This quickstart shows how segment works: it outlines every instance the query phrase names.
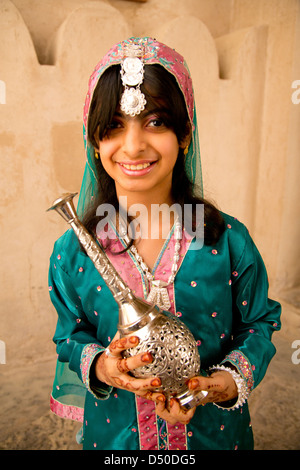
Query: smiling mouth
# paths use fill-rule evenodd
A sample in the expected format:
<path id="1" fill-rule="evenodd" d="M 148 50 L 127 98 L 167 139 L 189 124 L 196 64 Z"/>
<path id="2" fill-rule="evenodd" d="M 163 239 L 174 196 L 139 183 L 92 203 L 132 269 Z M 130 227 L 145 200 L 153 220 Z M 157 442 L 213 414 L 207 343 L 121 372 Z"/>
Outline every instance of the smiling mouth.
<path id="1" fill-rule="evenodd" d="M 142 163 L 135 165 L 131 164 L 119 163 L 121 166 L 128 170 L 136 171 L 141 170 L 148 168 L 151 164 L 156 163 L 154 162 L 148 162 L 146 163 Z"/>

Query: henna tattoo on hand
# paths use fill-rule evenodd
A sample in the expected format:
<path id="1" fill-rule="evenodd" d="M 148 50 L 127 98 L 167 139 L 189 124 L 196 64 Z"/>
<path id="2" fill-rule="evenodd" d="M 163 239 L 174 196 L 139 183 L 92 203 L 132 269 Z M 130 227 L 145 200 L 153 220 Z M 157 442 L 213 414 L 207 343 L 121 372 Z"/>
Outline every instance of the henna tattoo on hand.
<path id="1" fill-rule="evenodd" d="M 127 382 L 119 377 L 112 377 L 113 380 L 118 387 L 129 391 L 135 392 L 140 390 L 140 387 L 136 387 L 130 382 L 129 381 Z"/>
<path id="2" fill-rule="evenodd" d="M 152 400 L 152 392 L 149 391 L 148 390 L 144 396 L 144 398 L 149 399 L 147 400 Z"/>
<path id="3" fill-rule="evenodd" d="M 125 359 L 119 359 L 117 362 L 117 366 L 118 370 L 122 373 L 126 373 L 130 370 L 127 363 L 127 358 L 123 358 Z"/>

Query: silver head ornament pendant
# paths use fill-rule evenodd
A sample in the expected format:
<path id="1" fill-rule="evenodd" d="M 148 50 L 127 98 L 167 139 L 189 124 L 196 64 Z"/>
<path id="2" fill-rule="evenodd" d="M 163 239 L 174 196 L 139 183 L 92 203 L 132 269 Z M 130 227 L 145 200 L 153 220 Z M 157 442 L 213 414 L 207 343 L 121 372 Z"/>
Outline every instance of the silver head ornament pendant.
<path id="1" fill-rule="evenodd" d="M 143 53 L 143 47 L 136 44 L 128 44 L 124 51 L 124 58 L 121 64 L 121 77 L 124 88 L 120 103 L 121 109 L 124 113 L 133 117 L 141 113 L 145 109 L 146 103 L 145 95 L 141 92 L 140 87 L 143 81 L 144 75 L 144 64 L 142 59 Z"/>

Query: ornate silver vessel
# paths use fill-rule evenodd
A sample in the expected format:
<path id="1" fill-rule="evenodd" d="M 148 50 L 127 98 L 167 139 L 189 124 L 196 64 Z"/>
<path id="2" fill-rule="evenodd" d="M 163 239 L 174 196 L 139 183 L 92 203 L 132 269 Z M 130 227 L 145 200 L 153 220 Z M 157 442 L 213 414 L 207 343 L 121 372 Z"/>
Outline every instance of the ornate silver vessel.
<path id="1" fill-rule="evenodd" d="M 136 297 L 119 275 L 101 247 L 94 239 L 79 220 L 74 206 L 73 199 L 76 194 L 68 193 L 55 200 L 50 210 L 56 210 L 70 225 L 87 254 L 106 283 L 119 307 L 119 317 L 118 330 L 121 336 L 137 335 L 140 340 L 138 346 L 125 351 L 124 356 L 129 357 L 148 350 L 154 358 L 152 363 L 136 369 L 131 373 L 136 377 L 156 376 L 160 378 L 162 384 L 159 389 L 169 398 L 173 396 L 177 398 L 182 406 L 189 409 L 196 405 L 206 396 L 207 392 L 202 392 L 195 394 L 189 391 L 186 385 L 187 380 L 199 374 L 200 370 L 200 358 L 195 339 L 187 327 L 175 316 L 169 312 L 162 311 L 158 306 L 150 304 L 143 299 Z"/>

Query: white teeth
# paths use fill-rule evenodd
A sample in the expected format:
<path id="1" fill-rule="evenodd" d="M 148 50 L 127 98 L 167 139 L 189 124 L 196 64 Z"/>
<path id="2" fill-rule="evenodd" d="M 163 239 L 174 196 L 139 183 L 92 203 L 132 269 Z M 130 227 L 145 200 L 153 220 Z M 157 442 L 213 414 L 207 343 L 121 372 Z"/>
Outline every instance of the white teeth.
<path id="1" fill-rule="evenodd" d="M 129 170 L 139 170 L 144 169 L 150 166 L 150 163 L 145 163 L 136 165 L 122 164 L 121 162 L 121 165 L 125 168 Z"/>

